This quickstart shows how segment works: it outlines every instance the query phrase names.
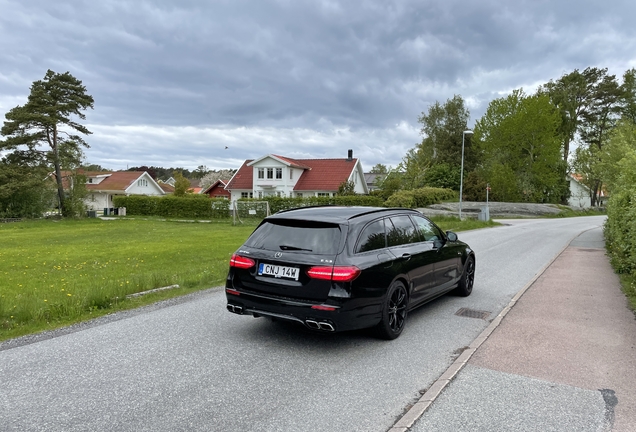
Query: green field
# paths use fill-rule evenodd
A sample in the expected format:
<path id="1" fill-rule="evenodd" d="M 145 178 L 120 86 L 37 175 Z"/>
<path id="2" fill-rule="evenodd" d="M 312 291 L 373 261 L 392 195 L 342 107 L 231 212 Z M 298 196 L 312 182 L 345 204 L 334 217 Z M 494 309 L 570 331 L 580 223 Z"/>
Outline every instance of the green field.
<path id="1" fill-rule="evenodd" d="M 65 325 L 119 310 L 134 307 L 195 290 L 222 285 L 227 273 L 230 256 L 254 229 L 255 224 L 232 226 L 229 222 L 217 223 L 192 223 L 123 219 L 104 221 L 100 219 L 54 221 L 47 220 L 0 224 L 0 340 Z M 126 300 L 127 294 L 177 284 L 182 288 Z"/>
<path id="2" fill-rule="evenodd" d="M 222 285 L 227 274 L 230 255 L 244 242 L 257 224 L 253 220 L 244 225 L 233 226 L 229 221 L 207 223 L 199 222 L 191 223 L 153 219 L 118 218 L 114 220 L 89 219 L 79 220 L 48 220 L 0 223 L 0 341 L 23 335 L 56 328 L 120 310 L 132 308 L 199 290 Z M 442 229 L 462 230 L 494 225 L 494 222 L 460 221 L 456 218 L 435 219 Z M 177 284 L 179 288 L 132 298 L 125 298 L 130 294 Z"/>

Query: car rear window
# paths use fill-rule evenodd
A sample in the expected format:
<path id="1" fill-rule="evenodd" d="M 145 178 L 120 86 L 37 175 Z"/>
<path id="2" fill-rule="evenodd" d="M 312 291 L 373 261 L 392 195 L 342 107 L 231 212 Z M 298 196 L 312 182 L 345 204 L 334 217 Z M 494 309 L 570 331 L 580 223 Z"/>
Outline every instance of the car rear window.
<path id="1" fill-rule="evenodd" d="M 339 246 L 341 233 L 339 225 L 326 223 L 292 220 L 272 220 L 264 223 L 249 237 L 245 244 L 250 247 L 261 249 L 277 251 L 297 251 L 323 255 L 335 255 Z"/>

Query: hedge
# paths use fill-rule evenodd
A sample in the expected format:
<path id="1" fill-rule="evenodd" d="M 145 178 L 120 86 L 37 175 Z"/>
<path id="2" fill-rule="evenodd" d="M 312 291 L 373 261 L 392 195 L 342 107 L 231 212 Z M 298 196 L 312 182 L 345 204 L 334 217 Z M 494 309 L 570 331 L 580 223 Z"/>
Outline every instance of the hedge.
<path id="1" fill-rule="evenodd" d="M 211 199 L 206 195 L 190 194 L 182 197 L 168 196 L 159 197 L 155 196 L 117 196 L 113 197 L 113 203 L 115 207 L 126 207 L 126 215 L 149 216 L 178 217 L 185 218 L 196 218 L 217 219 L 230 217 L 230 202 L 226 199 Z"/>
<path id="2" fill-rule="evenodd" d="M 189 194 L 183 197 L 167 196 L 163 197 L 149 196 L 113 196 L 113 203 L 115 207 L 126 207 L 126 215 L 175 217 L 188 218 L 204 218 L 211 219 L 228 218 L 232 217 L 231 208 L 231 202 L 226 199 L 211 199 L 204 195 Z M 269 197 L 261 199 L 241 199 L 240 202 L 268 201 L 271 214 L 284 210 L 301 207 L 324 205 L 357 206 L 382 206 L 382 199 L 378 197 L 358 195 L 354 196 L 314 197 L 293 198 Z"/>
<path id="3" fill-rule="evenodd" d="M 425 207 L 432 204 L 436 204 L 446 200 L 451 200 L 455 198 L 455 193 L 452 189 L 440 188 L 426 187 L 412 190 L 402 190 L 395 193 L 388 198 L 384 204 L 386 207 L 395 207 L 418 208 Z"/>
<path id="4" fill-rule="evenodd" d="M 623 190 L 612 193 L 608 202 L 607 209 L 607 220 L 604 227 L 607 249 L 613 266 L 618 273 L 626 273 L 636 276 L 636 190 Z"/>

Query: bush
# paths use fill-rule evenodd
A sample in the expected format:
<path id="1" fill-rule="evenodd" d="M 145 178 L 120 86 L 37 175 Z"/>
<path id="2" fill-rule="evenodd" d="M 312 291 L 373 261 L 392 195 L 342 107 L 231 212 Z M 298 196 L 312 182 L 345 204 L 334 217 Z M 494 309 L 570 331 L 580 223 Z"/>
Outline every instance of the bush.
<path id="1" fill-rule="evenodd" d="M 395 207 L 416 208 L 414 195 L 412 190 L 403 190 L 396 192 L 389 197 L 388 197 L 384 204 L 387 207 Z"/>
<path id="2" fill-rule="evenodd" d="M 471 171 L 464 179 L 463 200 L 468 201 L 486 201 L 486 192 L 487 182 L 481 177 L 477 171 Z M 493 200 L 491 195 L 490 200 Z"/>
<path id="3" fill-rule="evenodd" d="M 387 207 L 395 207 L 416 208 L 425 207 L 432 204 L 436 204 L 446 200 L 450 200 L 455 199 L 456 196 L 454 191 L 450 189 L 425 187 L 420 189 L 398 191 L 389 197 L 384 204 Z"/>
<path id="4" fill-rule="evenodd" d="M 459 190 L 460 184 L 460 166 L 452 166 L 443 162 L 442 164 L 434 165 L 425 171 L 424 176 L 424 183 L 430 187 Z"/>
<path id="5" fill-rule="evenodd" d="M 624 190 L 612 194 L 608 202 L 607 211 L 608 218 L 604 227 L 604 231 L 608 252 L 613 266 L 618 273 L 627 273 L 636 276 L 636 191 L 630 190 Z"/>
<path id="6" fill-rule="evenodd" d="M 184 218 L 204 218 L 208 219 L 231 218 L 231 202 L 226 199 L 211 199 L 205 195 L 193 194 L 187 194 L 181 197 L 169 196 L 162 197 L 154 196 L 113 196 L 114 207 L 126 207 L 126 215 L 147 216 L 160 216 L 173 218 L 177 217 Z M 294 198 L 268 197 L 261 199 L 241 199 L 240 202 L 259 201 L 268 201 L 271 214 L 284 210 L 300 207 L 327 205 L 352 206 L 373 206 L 378 207 L 382 206 L 382 199 L 378 197 L 356 195 L 354 196 L 315 197 Z"/>
<path id="7" fill-rule="evenodd" d="M 205 195 L 189 194 L 181 197 L 169 196 L 162 197 L 150 196 L 117 196 L 113 198 L 114 207 L 126 207 L 126 215 L 149 216 L 155 216 L 189 218 L 204 218 L 209 219 L 226 218 L 230 218 L 230 201 L 226 199 L 212 199 Z"/>

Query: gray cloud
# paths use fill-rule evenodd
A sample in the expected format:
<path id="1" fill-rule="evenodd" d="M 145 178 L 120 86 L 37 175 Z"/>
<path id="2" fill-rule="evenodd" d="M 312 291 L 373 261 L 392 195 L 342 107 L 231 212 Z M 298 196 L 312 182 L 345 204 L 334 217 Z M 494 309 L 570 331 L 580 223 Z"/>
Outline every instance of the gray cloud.
<path id="1" fill-rule="evenodd" d="M 263 0 L 207 1 L 99 1 L 0 0 L 0 112 L 25 102 L 31 82 L 42 78 L 46 70 L 67 71 L 82 80 L 95 99 L 95 110 L 87 115 L 94 134 L 89 137 L 88 161 L 117 169 L 130 165 L 152 165 L 194 167 L 202 163 L 210 167 L 235 168 L 244 160 L 272 152 L 293 157 L 339 157 L 352 147 L 367 169 L 379 162 L 395 166 L 420 137 L 417 116 L 431 104 L 461 94 L 470 106 L 473 124 L 491 100 L 522 86 L 526 91 L 575 69 L 591 66 L 607 67 L 617 75 L 636 65 L 636 31 L 630 21 L 636 12 L 633 1 L 596 2 L 540 1 L 519 2 L 451 0 L 346 2 L 342 1 Z M 230 151 L 216 152 L 228 145 Z"/>

